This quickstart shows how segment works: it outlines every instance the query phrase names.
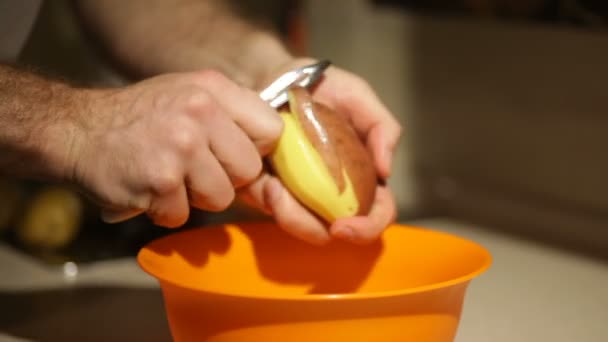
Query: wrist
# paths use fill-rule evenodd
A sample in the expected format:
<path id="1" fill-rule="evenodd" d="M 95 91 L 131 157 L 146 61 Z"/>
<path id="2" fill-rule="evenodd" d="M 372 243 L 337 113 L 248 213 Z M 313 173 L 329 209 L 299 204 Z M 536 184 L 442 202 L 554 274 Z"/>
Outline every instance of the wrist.
<path id="1" fill-rule="evenodd" d="M 87 117 L 93 96 L 94 90 L 72 88 L 62 85 L 60 92 L 53 104 L 52 110 L 56 119 L 39 128 L 40 137 L 37 141 L 40 154 L 44 163 L 43 169 L 45 173 L 43 177 L 63 182 L 74 182 L 75 169 L 83 153 L 87 135 L 86 128 Z"/>
<path id="2" fill-rule="evenodd" d="M 270 76 L 274 74 L 279 67 L 290 63 L 294 58 L 281 41 L 269 33 L 258 32 L 252 34 L 243 45 L 242 53 L 238 57 L 235 62 L 239 71 L 234 77 L 237 82 L 251 89 L 260 90 L 265 84 Z"/>

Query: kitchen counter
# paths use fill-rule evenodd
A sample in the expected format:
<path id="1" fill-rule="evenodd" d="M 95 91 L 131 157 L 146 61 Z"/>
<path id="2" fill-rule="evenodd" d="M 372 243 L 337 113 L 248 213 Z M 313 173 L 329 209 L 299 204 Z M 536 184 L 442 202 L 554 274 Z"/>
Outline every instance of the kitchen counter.
<path id="1" fill-rule="evenodd" d="M 608 339 L 608 264 L 604 261 L 589 258 L 523 240 L 449 219 L 426 219 L 408 223 L 415 225 L 445 231 L 469 238 L 487 247 L 493 255 L 494 262 L 490 270 L 472 282 L 467 295 L 457 342 L 546 341 L 604 341 Z M 161 293 L 155 280 L 140 270 L 133 259 L 106 261 L 81 267 L 75 277 L 73 268 L 53 269 L 45 267 L 4 245 L 0 245 L 0 300 L 3 304 L 0 313 L 0 341 L 30 341 L 43 336 L 45 341 L 96 340 L 126 341 L 130 340 L 167 341 L 169 337 L 162 306 Z"/>

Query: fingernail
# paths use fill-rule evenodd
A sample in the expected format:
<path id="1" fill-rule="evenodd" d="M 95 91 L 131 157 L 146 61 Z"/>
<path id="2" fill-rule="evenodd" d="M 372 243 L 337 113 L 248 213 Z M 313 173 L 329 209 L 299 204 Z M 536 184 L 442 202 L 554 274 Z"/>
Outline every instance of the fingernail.
<path id="1" fill-rule="evenodd" d="M 349 227 L 345 226 L 340 228 L 333 234 L 333 235 L 343 240 L 351 241 L 354 240 L 355 236 L 354 230 Z"/>

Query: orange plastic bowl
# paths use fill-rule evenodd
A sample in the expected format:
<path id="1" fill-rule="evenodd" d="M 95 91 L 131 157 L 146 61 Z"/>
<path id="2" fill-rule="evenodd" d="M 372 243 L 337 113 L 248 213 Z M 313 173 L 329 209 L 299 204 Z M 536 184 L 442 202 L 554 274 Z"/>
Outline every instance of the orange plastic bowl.
<path id="1" fill-rule="evenodd" d="M 253 342 L 285 341 L 292 342 L 307 341 L 452 341 L 456 334 L 466 289 L 470 281 L 489 267 L 491 260 L 489 252 L 478 244 L 452 235 L 419 228 L 396 225 L 389 227 L 380 240 L 371 245 L 359 246 L 336 241 L 322 247 L 309 245 L 291 237 L 272 224 L 249 223 L 195 229 L 173 234 L 152 242 L 140 251 L 137 261 L 144 270 L 159 280 L 174 341 L 242 341 Z"/>

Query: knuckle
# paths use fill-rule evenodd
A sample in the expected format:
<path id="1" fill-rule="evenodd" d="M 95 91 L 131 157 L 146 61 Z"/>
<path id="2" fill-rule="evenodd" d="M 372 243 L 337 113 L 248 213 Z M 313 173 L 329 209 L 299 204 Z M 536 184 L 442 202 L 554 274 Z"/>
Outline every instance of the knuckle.
<path id="1" fill-rule="evenodd" d="M 241 168 L 236 174 L 233 178 L 233 182 L 236 187 L 240 187 L 251 183 L 256 180 L 262 171 L 263 164 L 260 158 L 251 158 L 251 160 L 244 164 Z"/>
<path id="2" fill-rule="evenodd" d="M 176 169 L 169 167 L 165 167 L 163 168 L 159 168 L 153 172 L 150 178 L 150 187 L 152 192 L 158 196 L 162 196 L 173 193 L 181 184 L 181 178 L 179 173 Z"/>
<path id="3" fill-rule="evenodd" d="M 225 84 L 228 82 L 228 78 L 221 72 L 217 70 L 213 69 L 205 69 L 197 73 L 198 79 L 202 84 L 209 86 L 216 86 Z"/>
<path id="4" fill-rule="evenodd" d="M 202 90 L 198 90 L 191 93 L 187 95 L 184 101 L 183 106 L 186 113 L 191 115 L 198 116 L 202 114 L 207 114 L 211 112 L 215 111 L 216 106 L 215 102 L 209 94 Z"/>
<path id="5" fill-rule="evenodd" d="M 191 126 L 186 126 L 182 127 L 178 127 L 172 132 L 171 137 L 173 145 L 177 152 L 183 155 L 189 156 L 193 154 L 196 148 L 197 134 Z"/>
<path id="6" fill-rule="evenodd" d="M 188 129 L 193 129 L 193 127 L 205 127 L 207 128 L 216 126 L 226 121 L 221 114 L 221 110 L 217 102 L 213 98 L 213 97 L 203 90 L 201 90 L 193 94 L 189 95 L 184 104 L 184 114 L 192 120 L 187 121 L 188 124 L 186 125 Z M 196 126 L 192 124 L 196 122 Z"/>

